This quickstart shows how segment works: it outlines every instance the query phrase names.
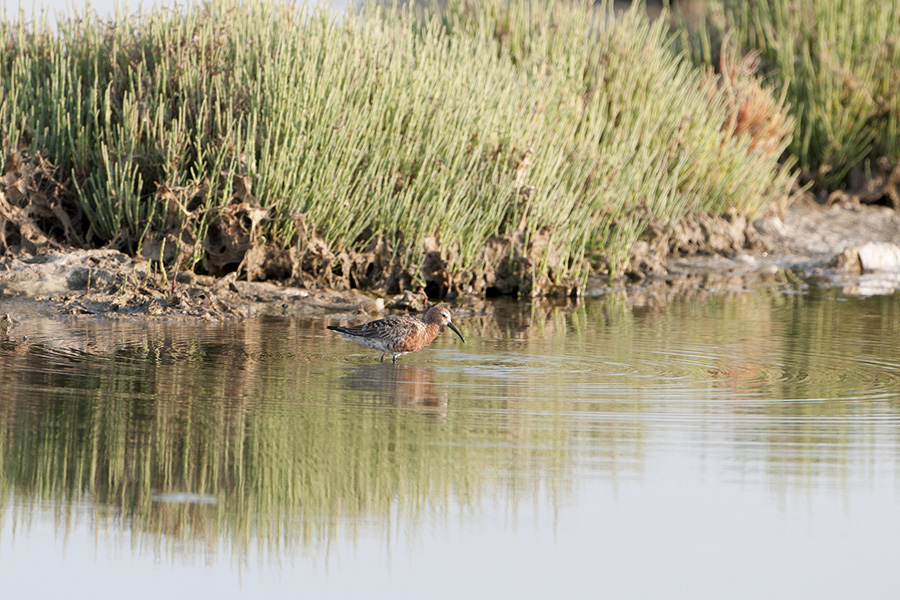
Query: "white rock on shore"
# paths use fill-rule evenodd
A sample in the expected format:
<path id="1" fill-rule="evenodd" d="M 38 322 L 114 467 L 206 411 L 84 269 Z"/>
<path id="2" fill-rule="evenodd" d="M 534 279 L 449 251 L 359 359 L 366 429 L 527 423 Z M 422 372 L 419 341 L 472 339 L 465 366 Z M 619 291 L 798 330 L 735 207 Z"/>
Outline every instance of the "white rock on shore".
<path id="1" fill-rule="evenodd" d="M 844 273 L 855 274 L 878 273 L 900 273 L 900 247 L 893 243 L 881 242 L 872 242 L 859 246 L 849 247 L 833 259 L 832 263 L 836 270 Z"/>

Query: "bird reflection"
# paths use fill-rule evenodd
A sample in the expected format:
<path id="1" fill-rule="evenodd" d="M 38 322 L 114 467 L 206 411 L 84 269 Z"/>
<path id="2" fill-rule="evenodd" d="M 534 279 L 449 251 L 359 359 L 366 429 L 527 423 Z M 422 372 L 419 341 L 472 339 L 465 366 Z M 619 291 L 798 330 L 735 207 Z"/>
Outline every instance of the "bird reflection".
<path id="1" fill-rule="evenodd" d="M 368 393 L 373 395 L 380 401 L 394 406 L 432 408 L 446 408 L 448 400 L 448 389 L 446 385 L 440 384 L 435 379 L 434 367 L 397 364 L 378 364 L 356 365 L 342 378 L 341 385 L 343 389 Z"/>

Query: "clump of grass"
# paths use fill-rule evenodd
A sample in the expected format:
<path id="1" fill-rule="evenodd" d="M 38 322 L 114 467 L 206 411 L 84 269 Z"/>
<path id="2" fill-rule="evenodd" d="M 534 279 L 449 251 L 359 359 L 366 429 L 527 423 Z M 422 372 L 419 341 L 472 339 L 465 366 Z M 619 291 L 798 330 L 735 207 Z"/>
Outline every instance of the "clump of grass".
<path id="1" fill-rule="evenodd" d="M 87 240 L 137 251 L 149 240 L 167 239 L 179 248 L 173 260 L 207 269 L 209 228 L 231 202 L 258 203 L 268 214 L 253 240 L 285 247 L 297 243 L 298 214 L 334 252 L 361 252 L 376 240 L 385 241 L 399 267 L 411 271 L 414 285 L 426 283 L 421 267 L 429 249 L 437 247 L 446 269 L 460 287 L 496 266 L 485 249 L 491 240 L 510 239 L 528 250 L 524 257 L 508 256 L 528 284 L 518 291 L 538 293 L 550 286 L 580 281 L 591 265 L 586 256 L 601 256 L 592 266 L 620 274 L 631 246 L 652 219 L 672 223 L 691 212 L 753 211 L 788 194 L 794 177 L 777 159 L 789 141 L 778 126 L 766 145 L 734 123 L 734 94 L 671 50 L 671 34 L 661 20 L 651 24 L 638 7 L 614 16 L 610 4 L 535 2 L 520 3 L 450 1 L 443 14 L 369 5 L 340 19 L 323 9 L 310 12 L 293 5 L 218 0 L 174 13 L 157 7 L 138 18 L 121 15 L 108 24 L 88 16 L 64 21 L 54 32 L 45 24 L 0 23 L 0 123 L 4 156 L 25 145 L 40 150 L 65 176 L 64 194 L 75 195 L 84 209 Z M 249 181 L 251 188 L 235 192 L 234 181 Z M 779 105 L 770 114 L 783 120 Z"/>
<path id="2" fill-rule="evenodd" d="M 760 71 L 771 78 L 779 94 L 783 93 L 795 119 L 795 131 L 789 151 L 796 157 L 809 178 L 823 188 L 832 189 L 845 183 L 851 170 L 883 156 L 894 162 L 900 160 L 900 0 L 877 3 L 854 0 L 835 2 L 828 0 L 718 0 L 710 3 L 710 13 L 698 39 L 696 57 L 710 65 L 715 62 L 716 39 L 733 36 L 744 52 L 756 52 L 760 57 Z"/>
<path id="3" fill-rule="evenodd" d="M 543 207 L 553 210 L 552 223 L 568 219 L 588 227 L 573 227 L 572 246 L 602 251 L 613 275 L 624 262 L 634 242 L 652 220 L 673 224 L 691 212 L 720 214 L 732 209 L 753 213 L 773 200 L 787 198 L 794 179 L 791 163 L 779 164 L 779 157 L 788 144 L 789 132 L 780 127 L 773 144 L 764 148 L 733 126 L 734 86 L 721 86 L 718 80 L 694 69 L 671 50 L 672 35 L 662 19 L 648 21 L 639 2 L 625 13 L 613 15 L 611 4 L 594 10 L 558 3 L 529 3 L 510 6 L 498 2 L 482 4 L 477 12 L 465 4 L 451 4 L 450 19 L 456 29 L 463 27 L 495 42 L 503 53 L 543 89 L 549 88 L 540 75 L 563 75 L 561 97 L 546 102 L 546 124 L 550 134 L 543 146 L 548 154 L 565 157 L 545 178 L 558 183 L 559 189 L 537 188 L 548 193 Z M 771 106 L 769 117 L 780 123 L 786 119 L 781 105 Z M 744 76 L 740 82 L 742 93 L 759 83 Z"/>

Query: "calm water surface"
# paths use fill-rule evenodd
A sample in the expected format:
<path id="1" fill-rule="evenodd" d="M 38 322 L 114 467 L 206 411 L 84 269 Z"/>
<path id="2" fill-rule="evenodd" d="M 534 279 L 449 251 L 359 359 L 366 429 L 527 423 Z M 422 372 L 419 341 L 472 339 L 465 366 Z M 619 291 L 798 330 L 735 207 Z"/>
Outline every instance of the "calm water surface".
<path id="1" fill-rule="evenodd" d="M 501 302 L 455 318 L 468 343 L 446 332 L 426 351 L 383 365 L 372 352 L 324 330 L 337 321 L 269 318 L 225 324 L 29 319 L 0 337 L 0 578 L 4 598 L 37 597 L 495 598 L 588 597 L 627 598 L 897 598 L 900 545 L 900 297 L 848 298 L 831 289 L 804 293 L 758 292 L 680 302 L 657 308 L 629 308 L 617 298 L 550 310 Z"/>

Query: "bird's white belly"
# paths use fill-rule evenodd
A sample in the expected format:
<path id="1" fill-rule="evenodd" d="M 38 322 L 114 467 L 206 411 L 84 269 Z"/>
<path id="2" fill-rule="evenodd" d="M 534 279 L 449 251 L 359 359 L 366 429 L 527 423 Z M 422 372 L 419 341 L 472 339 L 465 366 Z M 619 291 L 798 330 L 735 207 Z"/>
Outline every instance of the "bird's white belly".
<path id="1" fill-rule="evenodd" d="M 349 335 L 344 335 L 344 337 L 364 346 L 392 356 L 399 356 L 408 353 L 404 352 L 395 352 L 388 341 L 378 339 L 357 337 Z"/>

